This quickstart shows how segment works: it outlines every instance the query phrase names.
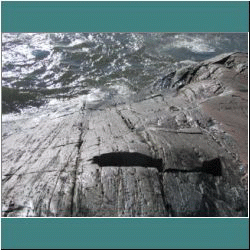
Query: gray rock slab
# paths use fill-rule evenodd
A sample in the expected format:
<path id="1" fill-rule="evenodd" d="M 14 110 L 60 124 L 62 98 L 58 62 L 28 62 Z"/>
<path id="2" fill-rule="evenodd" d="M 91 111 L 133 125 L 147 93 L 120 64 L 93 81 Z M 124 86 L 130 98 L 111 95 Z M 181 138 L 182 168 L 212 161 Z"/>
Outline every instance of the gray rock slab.
<path id="1" fill-rule="evenodd" d="M 3 121 L 2 148 L 2 216 L 11 217 L 164 217 L 244 217 L 248 215 L 248 199 L 246 182 L 248 177 L 247 162 L 245 152 L 248 145 L 244 140 L 248 131 L 247 122 L 248 116 L 247 112 L 248 104 L 247 54 L 237 53 L 229 53 L 198 64 L 193 64 L 178 73 L 174 79 L 185 81 L 182 87 L 173 92 L 165 90 L 153 95 L 146 95 L 139 101 L 116 105 L 107 105 L 100 103 L 97 108 L 86 100 L 64 113 L 53 116 L 28 117 L 11 121 Z M 225 111 L 228 107 L 236 113 Z M 240 127 L 240 136 L 236 133 Z M 227 114 L 232 115 L 229 120 Z"/>

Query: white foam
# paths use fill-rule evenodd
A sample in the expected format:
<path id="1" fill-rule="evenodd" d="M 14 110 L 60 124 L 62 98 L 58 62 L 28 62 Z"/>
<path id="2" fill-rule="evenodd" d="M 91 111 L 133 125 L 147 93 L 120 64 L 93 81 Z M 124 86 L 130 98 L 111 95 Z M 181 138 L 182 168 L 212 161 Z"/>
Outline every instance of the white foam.
<path id="1" fill-rule="evenodd" d="M 62 85 L 61 83 L 53 84 L 52 82 L 50 86 L 48 82 L 47 84 L 47 87 L 45 88 L 50 89 L 59 89 L 63 86 Z"/>
<path id="2" fill-rule="evenodd" d="M 30 42 L 30 46 L 38 50 L 43 50 L 48 51 L 52 50 L 53 46 L 51 43 L 50 37 L 49 34 L 45 33 L 32 33 L 32 38 Z"/>
<path id="3" fill-rule="evenodd" d="M 109 88 L 113 89 L 112 88 L 116 90 L 119 95 L 121 95 L 125 96 L 131 94 L 131 92 L 129 88 L 127 86 L 123 85 L 114 85 Z"/>
<path id="4" fill-rule="evenodd" d="M 192 36 L 188 36 L 184 34 L 177 34 L 179 35 L 175 35 L 173 40 L 171 41 L 173 42 L 166 45 L 162 47 L 165 49 L 180 48 L 185 48 L 195 53 L 210 53 L 215 52 L 215 48 L 211 45 L 209 44 L 209 40 L 205 40 L 205 37 L 199 37 L 198 35 L 193 37 Z"/>
<path id="5" fill-rule="evenodd" d="M 89 102 L 94 102 L 100 100 L 102 100 L 105 96 L 106 95 L 103 91 L 102 92 L 100 88 L 95 88 L 91 89 L 89 94 L 86 95 L 86 100 Z"/>
<path id="6" fill-rule="evenodd" d="M 93 37 L 90 33 L 88 36 L 88 40 L 91 41 L 93 40 Z"/>
<path id="7" fill-rule="evenodd" d="M 89 52 L 91 50 L 88 48 L 82 48 L 82 52 Z"/>
<path id="8" fill-rule="evenodd" d="M 72 47 L 83 43 L 84 41 L 81 39 L 77 39 L 75 40 L 72 42 L 71 42 L 69 46 Z"/>

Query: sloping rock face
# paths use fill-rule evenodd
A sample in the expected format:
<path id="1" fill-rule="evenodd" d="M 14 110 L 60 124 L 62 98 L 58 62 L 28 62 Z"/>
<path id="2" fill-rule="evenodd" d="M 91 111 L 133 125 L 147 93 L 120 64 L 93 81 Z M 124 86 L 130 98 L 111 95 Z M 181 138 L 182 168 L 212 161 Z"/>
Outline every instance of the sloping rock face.
<path id="1" fill-rule="evenodd" d="M 32 127 L 29 120 L 16 121 L 11 124 L 3 123 L 3 132 L 7 126 L 12 126 L 11 133 L 5 133 L 2 137 L 2 216 L 13 216 L 32 217 L 39 216 L 66 217 L 71 216 L 78 217 L 135 217 L 241 217 L 248 216 L 247 174 L 248 162 L 247 154 L 248 146 L 248 55 L 241 53 L 227 54 L 172 72 L 153 85 L 154 94 L 147 93 L 139 100 L 120 105 L 94 105 L 86 100 L 76 111 L 53 117 L 41 117 Z"/>

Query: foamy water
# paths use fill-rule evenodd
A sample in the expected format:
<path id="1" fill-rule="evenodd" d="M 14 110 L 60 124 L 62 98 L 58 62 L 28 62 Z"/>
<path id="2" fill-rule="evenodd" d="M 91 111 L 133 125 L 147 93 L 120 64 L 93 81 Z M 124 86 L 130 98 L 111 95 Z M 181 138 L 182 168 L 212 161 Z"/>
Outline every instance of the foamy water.
<path id="1" fill-rule="evenodd" d="M 14 88 L 19 91 L 32 93 L 35 98 L 45 100 L 47 110 L 53 98 L 66 97 L 62 100 L 63 104 L 66 98 L 76 98 L 83 95 L 89 102 L 112 97 L 125 98 L 148 86 L 187 61 L 192 63 L 210 58 L 222 53 L 237 51 L 247 52 L 247 33 L 152 33 L 2 33 L 2 86 L 5 87 L 3 94 L 10 88 Z M 28 105 L 12 107 L 11 103 L 4 103 L 4 97 L 2 102 L 8 107 L 5 112 L 32 109 L 33 101 Z"/>

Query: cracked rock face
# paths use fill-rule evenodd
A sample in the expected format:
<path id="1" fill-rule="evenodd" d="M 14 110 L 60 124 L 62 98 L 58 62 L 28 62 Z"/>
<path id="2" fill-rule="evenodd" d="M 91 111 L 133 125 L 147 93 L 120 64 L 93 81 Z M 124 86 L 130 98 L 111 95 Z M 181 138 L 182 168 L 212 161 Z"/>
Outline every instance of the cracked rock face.
<path id="1" fill-rule="evenodd" d="M 36 217 L 40 216 L 57 217 L 136 217 L 248 217 L 248 183 L 248 81 L 247 77 L 248 65 L 248 54 L 238 53 L 230 53 L 197 64 L 193 64 L 167 76 L 155 88 L 160 90 L 153 95 L 144 93 L 144 97 L 134 102 L 110 106 L 100 104 L 97 109 L 86 100 L 63 115 L 41 117 L 35 122 L 29 118 L 2 123 L 3 130 L 2 141 L 2 216 L 15 217 Z M 175 91 L 169 91 L 172 87 Z"/>

